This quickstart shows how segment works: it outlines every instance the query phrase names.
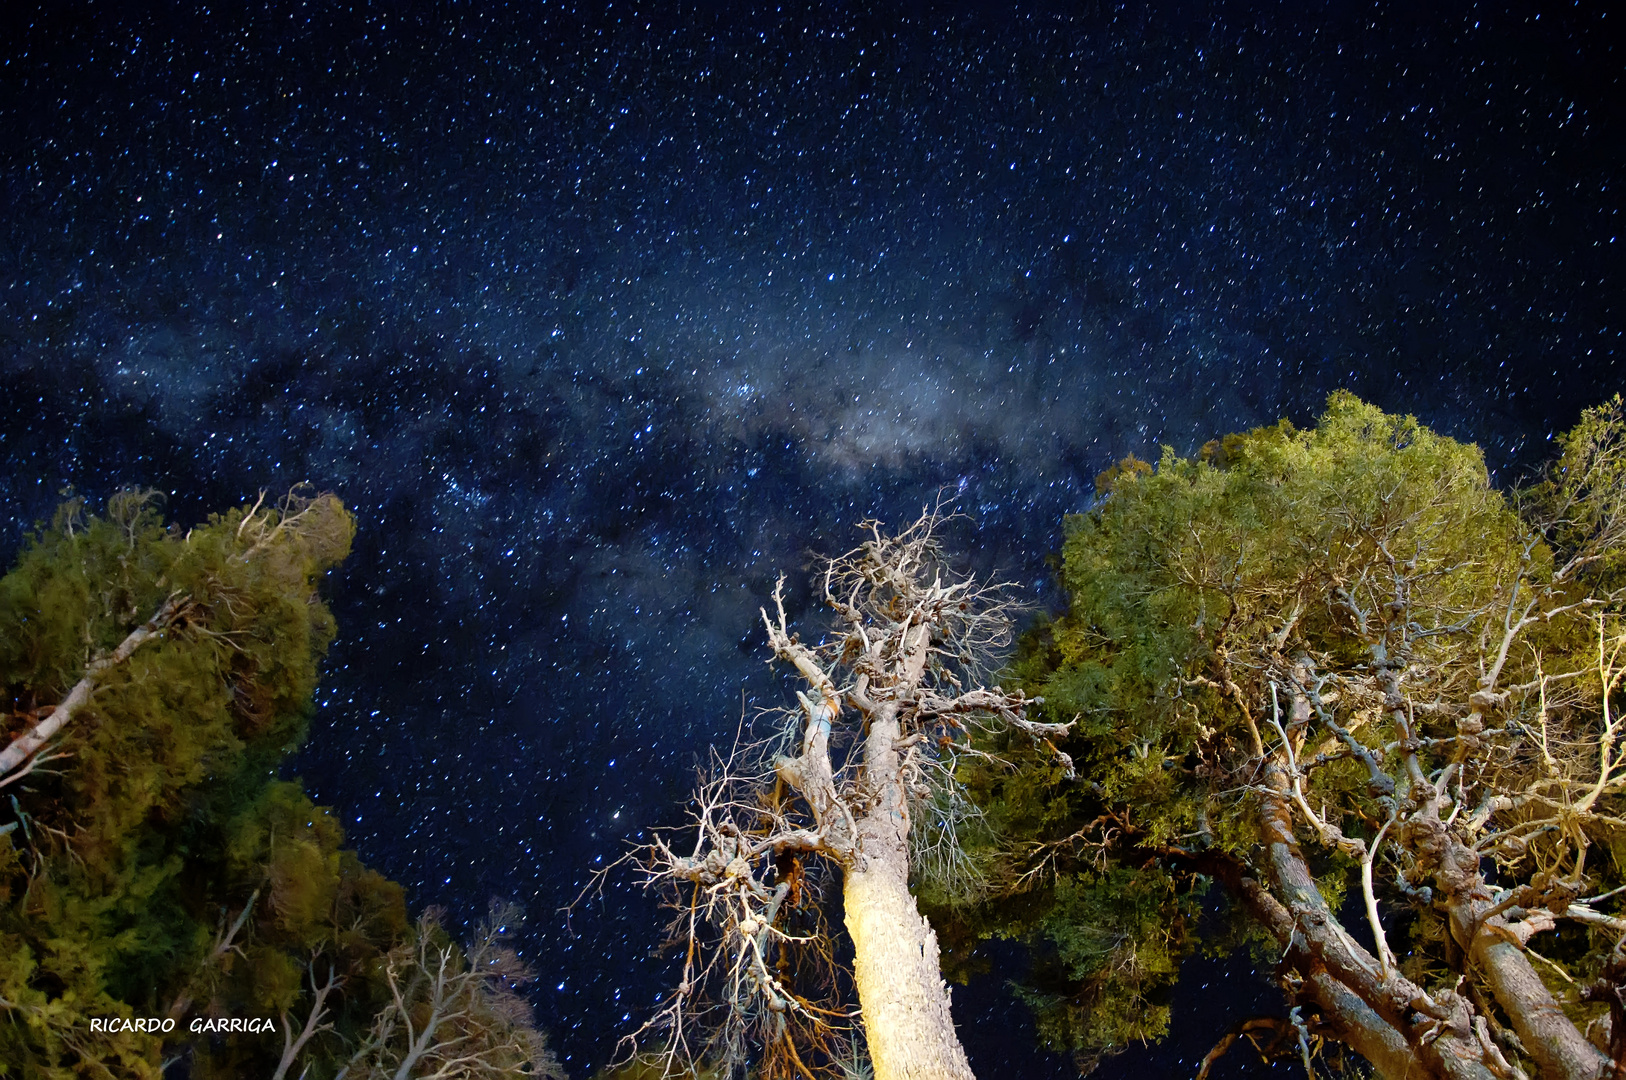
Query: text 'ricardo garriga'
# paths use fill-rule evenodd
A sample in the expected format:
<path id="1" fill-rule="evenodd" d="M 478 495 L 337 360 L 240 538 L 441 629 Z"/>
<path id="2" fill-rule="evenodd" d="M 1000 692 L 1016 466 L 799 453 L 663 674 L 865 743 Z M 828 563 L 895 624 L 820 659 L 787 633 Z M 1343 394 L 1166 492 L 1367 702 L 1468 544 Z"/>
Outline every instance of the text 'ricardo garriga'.
<path id="1" fill-rule="evenodd" d="M 198 1017 L 191 1020 L 188 1029 L 191 1033 L 241 1033 L 252 1034 L 273 1033 L 278 1031 L 272 1018 L 216 1018 Z M 174 1030 L 177 1022 L 174 1018 L 137 1018 L 99 1017 L 90 1019 L 90 1031 L 106 1033 L 167 1033 Z"/>

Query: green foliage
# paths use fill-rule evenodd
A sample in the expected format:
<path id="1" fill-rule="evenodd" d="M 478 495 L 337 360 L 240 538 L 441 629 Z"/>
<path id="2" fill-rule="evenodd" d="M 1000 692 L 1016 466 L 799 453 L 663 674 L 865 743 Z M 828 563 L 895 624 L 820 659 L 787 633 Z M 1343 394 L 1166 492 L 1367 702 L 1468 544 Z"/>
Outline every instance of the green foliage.
<path id="1" fill-rule="evenodd" d="M 1519 557 L 1517 516 L 1489 485 L 1478 448 L 1433 434 L 1409 417 L 1390 417 L 1346 394 L 1335 394 L 1316 429 L 1300 433 L 1285 423 L 1226 440 L 1223 466 L 1166 453 L 1156 473 L 1131 475 L 1092 513 L 1068 520 L 1062 581 L 1074 600 L 1071 614 L 1051 631 L 1044 656 L 1035 641 L 1020 662 L 1024 684 L 1045 695 L 1053 714 L 1079 714 L 1088 752 L 1105 767 L 1091 772 L 1108 801 L 1158 809 L 1144 824 L 1148 843 L 1164 843 L 1206 827 L 1220 846 L 1235 850 L 1253 843 L 1253 827 L 1229 828 L 1234 813 L 1209 804 L 1206 784 L 1192 784 L 1217 746 L 1246 738 L 1245 721 L 1224 685 L 1202 685 L 1235 642 L 1265 640 L 1280 630 L 1281 599 L 1301 604 L 1297 632 L 1318 646 L 1349 656 L 1356 646 L 1336 611 L 1309 590 L 1324 581 L 1358 580 L 1379 523 L 1399 522 L 1397 554 L 1441 569 L 1417 603 L 1439 611 L 1463 610 L 1487 598 L 1505 566 Z"/>
<path id="2" fill-rule="evenodd" d="M 688 1071 L 674 1074 L 665 1062 L 635 1059 L 624 1064 L 603 1067 L 593 1074 L 592 1080 L 728 1080 L 728 1071 L 719 1067 L 699 1066 Z"/>
<path id="3" fill-rule="evenodd" d="M 1011 758 L 1035 757 L 1038 769 L 975 770 L 963 776 L 999 842 L 1004 871 L 990 903 L 935 911 L 952 954 L 964 959 L 969 941 L 996 935 L 1020 938 L 1035 954 L 1035 976 L 1023 995 L 1037 1010 L 1045 1039 L 1088 1060 L 1132 1041 L 1159 1038 L 1168 1026 L 1165 996 L 1183 958 L 1201 943 L 1222 949 L 1257 934 L 1237 907 L 1222 903 L 1219 917 L 1198 919 L 1196 901 L 1214 878 L 1250 865 L 1260 846 L 1256 771 L 1267 747 L 1283 744 L 1270 727 L 1274 673 L 1300 663 L 1370 681 L 1375 630 L 1355 624 L 1358 611 L 1391 621 L 1394 582 L 1404 577 L 1408 685 L 1432 701 L 1468 703 L 1482 671 L 1479 646 L 1456 626 L 1505 605 L 1511 581 L 1579 592 L 1554 566 L 1575 552 L 1589 552 L 1586 585 L 1596 595 L 1620 581 L 1622 555 L 1597 537 L 1626 516 L 1607 502 L 1626 487 L 1621 402 L 1592 410 L 1563 442 L 1564 455 L 1541 484 L 1510 499 L 1491 487 L 1479 450 L 1339 392 L 1313 430 L 1299 431 L 1286 422 L 1210 443 L 1193 459 L 1166 451 L 1154 470 L 1131 458 L 1100 477 L 1096 508 L 1066 520 L 1061 575 L 1072 605 L 1062 618 L 1040 621 L 1022 638 L 1007 681 L 1045 699 L 1046 721 L 1076 723 L 1061 746 L 1076 762 L 1079 781 L 1068 781 L 1021 740 L 988 748 Z M 1314 792 L 1344 836 L 1371 838 L 1384 814 L 1358 761 L 1335 741 L 1307 743 L 1303 754 L 1319 753 Z M 1587 665 L 1585 621 L 1532 626 L 1508 669 L 1528 681 L 1541 657 L 1553 672 Z M 1308 854 L 1327 907 L 1338 911 L 1356 865 L 1332 843 Z M 1395 732 L 1384 726 L 1381 693 L 1360 714 L 1359 740 L 1380 748 Z M 1395 927 L 1397 954 L 1408 952 L 1406 935 L 1440 934 L 1440 919 L 1412 918 Z M 1417 720 L 1424 735 L 1454 736 L 1457 730 L 1427 717 Z"/>
<path id="4" fill-rule="evenodd" d="M 1626 520 L 1626 422 L 1626 404 L 1619 393 L 1609 401 L 1585 411 L 1576 427 L 1559 438 L 1561 453 L 1539 482 L 1520 494 L 1530 514 L 1552 523 L 1546 535 L 1554 550 L 1569 556 L 1598 548 L 1582 579 L 1595 595 L 1614 591 L 1626 575 L 1626 544 L 1619 543 Z"/>
<path id="5" fill-rule="evenodd" d="M 1118 866 L 1100 874 L 1080 873 L 1059 877 L 1050 893 L 1049 903 L 1031 934 L 1043 941 L 1042 959 L 1028 985 L 1016 988 L 1019 997 L 1035 1010 L 1041 1038 L 1051 1050 L 1111 1051 L 1129 1043 L 1157 1040 L 1168 1032 L 1170 1013 L 1163 991 L 1176 975 L 1189 933 L 1188 924 L 1197 917 L 1196 895 L 1180 892 L 1168 875 Z"/>
<path id="6" fill-rule="evenodd" d="M 110 500 L 105 515 L 87 518 L 76 499 L 35 535 L 0 586 L 0 746 L 36 727 L 82 678 L 92 680 L 90 699 L 33 761 L 0 777 L 0 1077 L 159 1076 L 166 1061 L 185 1060 L 193 1078 L 269 1076 L 311 1012 L 317 987 L 331 976 L 337 988 L 291 1075 L 333 1076 L 391 1001 L 387 960 L 418 941 L 400 887 L 361 865 L 331 813 L 310 803 L 297 782 L 276 779 L 277 764 L 305 737 L 318 663 L 336 628 L 316 585 L 348 553 L 355 521 L 334 497 L 292 495 L 277 508 L 237 508 L 187 532 L 164 526 L 148 493 L 123 493 Z M 121 662 L 110 662 L 115 648 L 170 600 L 179 616 Z M 260 1019 L 275 1024 L 270 1033 L 193 1034 L 191 1023 L 212 1018 Z M 91 1019 L 166 1019 L 176 1020 L 170 1033 L 92 1030 Z"/>

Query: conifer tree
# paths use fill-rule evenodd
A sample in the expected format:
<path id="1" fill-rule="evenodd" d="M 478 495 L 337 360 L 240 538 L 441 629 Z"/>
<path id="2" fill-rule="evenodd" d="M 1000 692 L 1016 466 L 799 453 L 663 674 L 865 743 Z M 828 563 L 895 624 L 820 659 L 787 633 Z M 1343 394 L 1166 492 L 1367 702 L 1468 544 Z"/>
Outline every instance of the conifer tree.
<path id="1" fill-rule="evenodd" d="M 413 926 L 400 887 L 360 864 L 331 813 L 312 804 L 295 781 L 276 779 L 278 763 L 304 738 L 321 656 L 336 630 L 317 583 L 349 551 L 355 521 L 334 496 L 295 492 L 273 508 L 256 501 L 188 531 L 162 525 L 151 493 L 121 492 L 94 518 L 74 499 L 36 534 L 0 587 L 0 1077 L 158 1076 L 174 1065 L 193 1077 L 332 1077 L 365 1044 L 380 1015 L 405 1000 L 389 974 L 396 959 L 435 935 L 447 970 L 467 974 L 468 958 L 428 923 Z M 510 1062 L 522 1073 L 554 1071 L 525 1016 L 511 1010 L 486 1033 L 526 1045 Z M 231 1030 L 231 1022 L 259 1021 L 259 1031 Z M 479 994 L 495 989 L 481 974 Z"/>
<path id="2" fill-rule="evenodd" d="M 1283 1011 L 1220 1034 L 1201 1075 L 1239 1038 L 1304 1062 L 1352 1049 L 1383 1077 L 1626 1076 L 1626 919 L 1618 911 L 1626 876 L 1626 773 L 1622 766 L 1626 625 L 1621 608 L 1626 539 L 1626 414 L 1619 399 L 1587 412 L 1539 482 L 1505 495 L 1491 486 L 1478 450 L 1338 393 L 1313 431 L 1283 423 L 1211 444 L 1190 460 L 1167 451 L 1154 469 L 1132 461 L 1104 476 L 1096 508 L 1068 522 L 1062 569 L 1071 609 L 1027 635 L 1015 667 L 1022 687 L 1045 698 L 1049 719 L 1078 719 L 1065 741 L 1079 777 L 985 771 L 973 781 L 1004 842 L 1000 902 L 944 915 L 951 941 L 994 933 L 1026 939 L 1041 959 L 1026 992 L 1052 1045 L 1074 1049 L 1086 1070 L 1102 1054 L 1167 1032 L 1167 989 L 1192 949 L 1247 944 L 1284 991 Z"/>

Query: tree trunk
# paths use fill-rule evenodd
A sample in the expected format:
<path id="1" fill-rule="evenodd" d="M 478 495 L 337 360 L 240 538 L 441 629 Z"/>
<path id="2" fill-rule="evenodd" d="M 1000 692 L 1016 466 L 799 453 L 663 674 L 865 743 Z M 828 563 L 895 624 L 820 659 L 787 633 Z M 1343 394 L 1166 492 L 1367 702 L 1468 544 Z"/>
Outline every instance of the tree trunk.
<path id="1" fill-rule="evenodd" d="M 1492 991 L 1545 1080 L 1591 1080 L 1607 1073 L 1609 1059 L 1590 1044 L 1567 1016 L 1516 941 L 1522 940 L 1501 915 L 1484 918 L 1479 914 L 1492 906 L 1487 900 L 1477 900 L 1465 892 L 1448 903 L 1452 932 L 1487 980 Z"/>
<path id="2" fill-rule="evenodd" d="M 1267 921 L 1286 951 L 1284 961 L 1302 963 L 1312 998 L 1323 1008 L 1325 1018 L 1348 1044 L 1364 1055 L 1386 1079 L 1413 1076 L 1446 1077 L 1456 1080 L 1496 1080 L 1497 1072 L 1486 1063 L 1487 1049 L 1475 1034 L 1468 1002 L 1454 993 L 1436 993 L 1434 1023 L 1417 1011 L 1427 994 L 1396 971 L 1383 978 L 1379 961 L 1351 938 L 1327 905 L 1294 836 L 1280 761 L 1265 764 L 1266 786 L 1260 793 L 1259 821 L 1272 902 L 1281 908 L 1280 914 Z M 1292 955 L 1302 946 L 1304 957 Z"/>
<path id="3" fill-rule="evenodd" d="M 871 779 L 874 801 L 857 820 L 857 854 L 844 879 L 845 922 L 855 948 L 855 978 L 875 1080 L 975 1080 L 953 1026 L 948 989 L 942 980 L 937 939 L 928 922 L 920 915 L 908 885 L 908 813 L 895 745 L 900 734 L 896 703 L 888 703 L 873 714 L 866 742 L 866 776 Z"/>
<path id="4" fill-rule="evenodd" d="M 1009 627 L 1001 586 L 975 587 L 971 579 L 949 580 L 931 532 L 939 518 L 929 512 L 897 538 L 884 537 L 874 522 L 866 525 L 874 539 L 827 566 L 824 597 L 845 625 L 845 632 L 810 647 L 789 631 L 783 604 L 783 578 L 774 591 L 774 615 L 761 613 L 776 658 L 793 664 L 813 692 L 798 693 L 803 721 L 800 755 L 775 761 L 776 778 L 801 796 L 813 813 L 815 830 L 785 816 L 777 794 L 767 812 L 773 835 L 751 841 L 752 856 L 791 850 L 819 852 L 840 866 L 843 877 L 846 926 L 854 946 L 854 976 L 868 1050 L 877 1080 L 975 1080 L 956 1034 L 936 938 L 910 891 L 909 796 L 925 788 L 921 760 L 936 758 L 937 748 L 968 730 L 955 714 L 984 729 L 1016 724 L 1035 737 L 1064 734 L 1071 725 L 1030 724 L 1023 715 L 1031 699 L 996 688 L 965 690 L 951 669 L 1006 637 Z M 678 857 L 660 843 L 656 874 L 702 885 L 715 897 L 730 889 L 739 906 L 707 901 L 749 914 L 732 924 L 729 933 L 761 934 L 777 912 L 766 883 L 729 871 L 742 852 L 739 828 L 726 833 L 720 822 L 733 813 L 726 783 L 707 790 L 717 810 L 701 814 L 702 838 L 694 856 Z M 848 707 L 862 717 L 861 761 L 831 767 L 830 727 Z M 682 1003 L 693 988 L 688 983 L 665 1015 L 679 1028 Z M 743 1055 L 751 1052 L 742 1038 L 730 1046 Z M 791 1062 L 801 1075 L 810 1075 L 798 1057 Z M 852 678 L 838 689 L 837 670 Z M 733 1007 L 743 995 L 731 988 Z"/>

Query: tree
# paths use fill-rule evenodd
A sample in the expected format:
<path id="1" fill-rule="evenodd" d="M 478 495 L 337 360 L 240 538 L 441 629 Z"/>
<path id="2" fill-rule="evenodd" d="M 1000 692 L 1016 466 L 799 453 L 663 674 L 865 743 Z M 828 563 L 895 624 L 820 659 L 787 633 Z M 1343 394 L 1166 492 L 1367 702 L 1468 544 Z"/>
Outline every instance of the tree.
<path id="1" fill-rule="evenodd" d="M 311 803 L 297 782 L 276 779 L 276 766 L 304 738 L 320 658 L 336 627 L 316 588 L 324 573 L 347 554 L 355 522 L 335 497 L 295 492 L 272 508 L 256 501 L 185 532 L 162 525 L 152 493 L 120 492 L 100 517 L 86 517 L 78 499 L 61 507 L 52 526 L 39 530 L 0 585 L 0 1077 L 156 1076 L 183 1058 L 192 1077 L 333 1076 L 395 1000 L 390 963 L 421 945 L 399 886 L 361 865 L 330 812 Z M 270 1021 L 272 1031 L 218 1035 L 211 1022 L 231 1018 Z M 446 955 L 450 971 L 468 971 L 461 951 Z M 170 1031 L 132 1030 L 135 1021 L 169 1023 Z M 551 1067 L 539 1047 L 530 1059 L 534 1069 Z"/>
<path id="2" fill-rule="evenodd" d="M 774 659 L 790 664 L 803 684 L 797 708 L 776 713 L 777 735 L 714 760 L 714 777 L 696 795 L 692 847 L 681 855 L 662 838 L 643 854 L 649 882 L 666 890 L 676 910 L 675 936 L 684 953 L 682 982 L 640 1034 L 661 1031 L 663 1068 L 729 1074 L 751 1062 L 763 1078 L 853 1072 L 859 1059 L 835 936 L 816 897 L 822 883 L 839 882 L 865 1044 L 878 1079 L 971 1076 L 953 1027 L 933 930 L 918 912 L 910 887 L 911 867 L 958 850 L 953 832 L 967 809 L 952 773 L 973 729 L 1012 729 L 1043 742 L 1068 726 L 1030 722 L 1024 695 L 978 685 L 981 665 L 1011 638 L 1007 588 L 952 574 L 936 539 L 941 517 L 930 511 L 895 536 L 868 521 L 863 545 L 824 564 L 820 592 L 834 619 L 833 630 L 811 645 L 789 629 L 782 577 L 763 619 Z"/>
<path id="3" fill-rule="evenodd" d="M 519 992 L 534 976 L 507 944 L 522 916 L 514 905 L 496 902 L 465 955 L 449 940 L 439 926 L 439 913 L 432 910 L 420 917 L 415 937 L 399 945 L 387 958 L 383 968 L 390 995 L 361 1044 L 337 1075 L 336 1080 L 452 1080 L 497 1080 L 522 1076 L 563 1077 L 531 1019 L 530 1006 Z"/>
<path id="4" fill-rule="evenodd" d="M 1621 716 L 1626 634 L 1621 608 L 1626 532 L 1626 417 L 1619 399 L 1586 413 L 1540 481 L 1505 496 L 1491 486 L 1478 450 L 1338 393 L 1313 431 L 1283 423 L 1209 445 L 1193 460 L 1166 452 L 1155 469 L 1133 463 L 1104 477 L 1097 506 L 1068 523 L 1062 570 L 1071 610 L 1028 635 L 1015 665 L 1022 687 L 1043 694 L 1051 717 L 1078 718 L 1064 745 L 1078 763 L 1078 779 L 986 772 L 976 791 L 1004 838 L 1004 903 L 949 916 L 955 933 L 1022 936 L 1045 958 L 1030 994 L 1052 1043 L 1078 1051 L 1083 1065 L 1133 1039 L 1159 1037 L 1167 1023 L 1165 991 L 1193 947 L 1249 940 L 1286 995 L 1290 1014 L 1229 1035 L 1205 1064 L 1241 1035 L 1303 1059 L 1343 1045 L 1386 1077 L 1626 1077 L 1626 920 L 1612 913 L 1626 881 L 1626 742 Z M 1204 898 L 1218 896 L 1227 919 L 1203 917 Z"/>

